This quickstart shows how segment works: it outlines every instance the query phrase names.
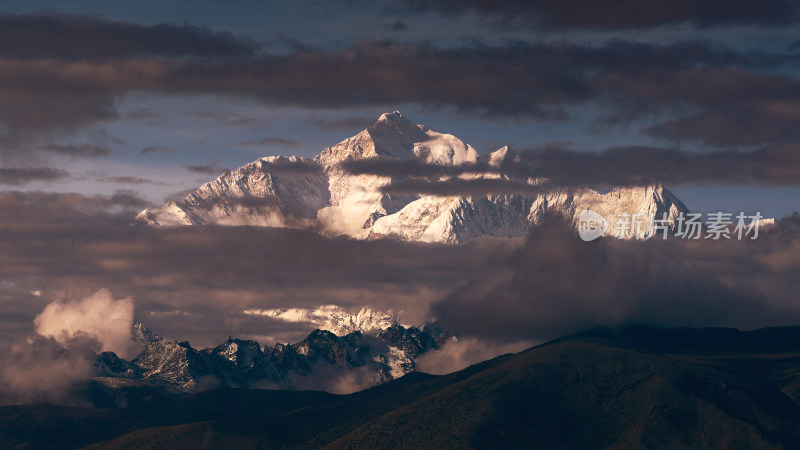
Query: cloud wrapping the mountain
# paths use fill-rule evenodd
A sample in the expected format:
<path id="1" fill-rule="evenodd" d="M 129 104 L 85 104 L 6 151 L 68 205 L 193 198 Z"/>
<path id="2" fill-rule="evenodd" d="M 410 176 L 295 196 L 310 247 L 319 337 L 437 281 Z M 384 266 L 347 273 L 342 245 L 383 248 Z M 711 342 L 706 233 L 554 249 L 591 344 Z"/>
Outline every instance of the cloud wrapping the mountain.
<path id="1" fill-rule="evenodd" d="M 34 318 L 35 332 L 42 336 L 52 338 L 67 348 L 69 342 L 77 337 L 84 336 L 98 341 L 100 345 L 100 351 L 111 351 L 124 358 L 135 357 L 137 348 L 133 346 L 131 331 L 133 320 L 134 305 L 132 298 L 114 299 L 110 291 L 103 289 L 81 300 L 63 301 L 55 301 L 47 305 L 41 313 Z"/>
<path id="2" fill-rule="evenodd" d="M 421 194 L 439 196 L 482 196 L 490 194 L 522 194 L 532 196 L 548 193 L 550 189 L 515 180 L 486 178 L 472 179 L 451 178 L 439 181 L 417 180 L 400 180 L 384 187 L 380 190 L 387 194 Z"/>
<path id="3" fill-rule="evenodd" d="M 97 348 L 96 342 L 81 337 L 69 340 L 69 351 L 55 340 L 38 337 L 26 340 L 20 339 L 12 343 L 0 342 L 0 405 L 43 403 L 51 404 L 65 403 L 69 404 L 75 402 L 72 394 L 77 387 L 95 374 L 94 364 Z M 90 406 L 79 403 L 75 406 Z"/>
<path id="4" fill-rule="evenodd" d="M 321 236 L 311 231 L 246 227 L 200 227 L 156 228 L 130 225 L 132 210 L 115 215 L 94 204 L 103 201 L 111 205 L 114 199 L 40 193 L 0 193 L 0 276 L 16 284 L 1 289 L 2 340 L 28 333 L 25 327 L 46 306 L 41 299 L 59 295 L 74 298 L 87 298 L 103 285 L 118 297 L 136 298 L 136 318 L 166 337 L 187 340 L 197 347 L 216 345 L 229 335 L 256 339 L 263 344 L 301 340 L 310 330 L 303 325 L 243 313 L 246 309 L 313 308 L 325 304 L 399 311 L 405 323 L 424 323 L 432 315 L 459 334 L 503 341 L 541 340 L 592 325 L 636 321 L 673 325 L 724 325 L 754 327 L 800 321 L 800 311 L 792 294 L 800 289 L 792 274 L 800 270 L 800 223 L 790 217 L 755 241 L 618 241 L 613 239 L 584 243 L 571 231 L 553 226 L 535 229 L 521 248 L 519 240 L 476 239 L 460 246 L 380 240 L 366 241 Z M 42 298 L 31 295 L 29 291 L 41 290 Z"/>
<path id="5" fill-rule="evenodd" d="M 794 324 L 800 320 L 800 308 L 794 294 L 800 287 L 800 282 L 787 274 L 800 269 L 800 227 L 791 224 L 797 217 L 785 219 L 782 226 L 762 232 L 757 240 L 686 241 L 676 238 L 666 240 L 630 241 L 603 239 L 587 243 L 582 241 L 558 219 L 552 217 L 532 231 L 524 245 L 502 262 L 485 270 L 432 307 L 432 312 L 444 325 L 468 335 L 493 339 L 549 339 L 595 326 L 611 326 L 633 322 L 669 326 L 729 326 L 747 328 Z"/>
<path id="6" fill-rule="evenodd" d="M 548 145 L 516 153 L 517 158 L 510 158 L 495 166 L 485 163 L 467 164 L 459 166 L 443 166 L 412 160 L 377 158 L 344 162 L 340 167 L 352 174 L 369 174 L 400 178 L 383 189 L 388 193 L 423 193 L 437 195 L 476 195 L 514 193 L 539 194 L 561 187 L 638 186 L 660 183 L 671 186 L 690 185 L 732 185 L 797 186 L 800 182 L 800 148 L 792 143 L 769 146 L 750 151 L 724 150 L 699 152 L 669 148 L 634 146 L 609 148 L 599 151 L 576 151 L 564 145 Z M 457 177 L 472 174 L 490 174 L 496 176 L 487 178 Z M 540 179 L 536 185 L 530 185 L 524 179 Z M 512 178 L 496 178 L 501 173 Z"/>
<path id="7" fill-rule="evenodd" d="M 17 287 L 6 295 L 9 301 L 0 304 L 0 317 L 6 317 L 0 339 L 19 334 L 22 327 L 13 324 L 30 323 L 45 305 L 28 291 L 40 290 L 44 298 L 57 294 L 72 298 L 85 298 L 104 286 L 116 296 L 136 298 L 136 318 L 167 337 L 189 340 L 195 346 L 215 346 L 229 335 L 258 338 L 264 344 L 301 340 L 310 330 L 305 326 L 244 314 L 244 310 L 296 307 L 313 309 L 322 304 L 334 304 L 351 309 L 368 304 L 379 310 L 403 311 L 403 319 L 410 323 L 423 323 L 430 303 L 443 296 L 485 261 L 508 246 L 479 240 L 464 246 L 429 245 L 391 241 L 358 241 L 343 237 L 327 238 L 310 231 L 248 227 L 201 227 L 157 228 L 130 225 L 135 211 L 117 206 L 108 213 L 109 207 L 122 199 L 79 196 L 75 194 L 0 192 L 0 277 L 15 281 Z"/>
<path id="8" fill-rule="evenodd" d="M 523 340 L 509 343 L 495 342 L 490 339 L 480 339 L 473 337 L 466 337 L 456 340 L 448 340 L 437 350 L 426 352 L 419 356 L 416 361 L 416 371 L 437 375 L 452 373 L 503 354 L 520 352 L 535 345 L 535 341 Z"/>

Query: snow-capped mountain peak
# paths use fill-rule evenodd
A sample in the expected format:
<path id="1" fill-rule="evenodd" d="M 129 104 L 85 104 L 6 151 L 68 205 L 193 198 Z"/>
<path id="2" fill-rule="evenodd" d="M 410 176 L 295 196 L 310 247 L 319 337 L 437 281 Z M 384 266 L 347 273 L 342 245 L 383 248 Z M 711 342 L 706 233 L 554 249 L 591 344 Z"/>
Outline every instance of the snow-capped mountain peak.
<path id="1" fill-rule="evenodd" d="M 426 163 L 441 164 L 458 164 L 477 161 L 479 155 L 473 148 L 454 136 L 433 131 L 423 125 L 411 123 L 398 111 L 382 114 L 374 124 L 356 135 L 322 151 L 315 160 L 328 169 L 346 160 L 377 157 L 382 156 L 403 159 L 419 159 Z"/>
<path id="2" fill-rule="evenodd" d="M 262 346 L 257 341 L 231 338 L 214 348 L 195 349 L 187 342 L 163 339 L 159 337 L 147 340 L 143 349 L 135 359 L 127 361 L 110 352 L 104 352 L 97 356 L 96 367 L 99 376 L 106 380 L 132 380 L 169 391 L 187 393 L 218 386 L 263 387 L 290 389 L 320 389 L 341 390 L 339 382 L 358 373 L 364 388 L 406 375 L 415 370 L 417 357 L 426 352 L 437 349 L 452 336 L 437 327 L 406 327 L 394 323 L 384 328 L 374 329 L 369 335 L 357 330 L 341 335 L 324 329 L 315 329 L 304 339 L 293 344 L 276 343 L 274 347 Z M 364 308 L 348 319 L 354 322 L 365 321 L 377 326 L 381 320 L 373 320 L 376 312 Z M 133 328 L 145 335 L 154 336 L 140 323 Z M 276 316 L 296 317 L 296 312 L 281 311 Z M 127 385 L 124 383 L 106 383 L 109 387 Z"/>
<path id="3" fill-rule="evenodd" d="M 313 159 L 300 157 L 268 156 L 221 175 L 215 180 L 205 184 L 180 201 L 168 202 L 160 208 L 148 208 L 135 217 L 138 222 L 164 226 L 218 224 L 300 228 L 311 228 L 334 234 L 344 234 L 358 238 L 390 238 L 456 244 L 481 236 L 522 237 L 548 213 L 558 213 L 577 226 L 579 213 L 589 208 L 603 215 L 613 227 L 619 214 L 661 214 L 666 212 L 671 218 L 689 210 L 663 186 L 617 188 L 604 195 L 590 189 L 533 195 L 521 193 L 499 195 L 442 197 L 430 195 L 390 195 L 383 192 L 383 188 L 397 181 L 389 177 L 367 174 L 352 174 L 343 169 L 341 163 L 357 159 L 386 157 L 447 166 L 477 163 L 481 159 L 473 147 L 453 135 L 437 132 L 408 120 L 398 111 L 382 114 L 374 124 L 357 134 L 325 149 Z M 492 166 L 506 168 L 520 162 L 520 156 L 506 146 L 488 155 L 487 161 Z M 640 237 L 650 231 L 648 224 L 633 234 L 625 237 Z M 475 177 L 499 177 L 488 172 Z M 536 184 L 537 180 L 529 179 L 522 183 Z"/>
<path id="4" fill-rule="evenodd" d="M 307 324 L 310 330 L 315 328 L 327 330 L 341 336 L 358 331 L 368 335 L 374 335 L 383 330 L 398 324 L 408 326 L 400 322 L 397 314 L 391 311 L 378 311 L 367 306 L 353 309 L 344 308 L 337 305 L 322 305 L 315 309 L 297 308 L 269 309 L 250 309 L 243 311 L 246 315 L 267 317 L 285 322 Z"/>
<path id="5" fill-rule="evenodd" d="M 489 165 L 495 167 L 499 167 L 503 165 L 503 164 L 516 163 L 520 162 L 520 158 L 519 154 L 514 151 L 507 146 L 504 146 L 499 149 L 493 152 L 489 156 L 488 161 Z"/>

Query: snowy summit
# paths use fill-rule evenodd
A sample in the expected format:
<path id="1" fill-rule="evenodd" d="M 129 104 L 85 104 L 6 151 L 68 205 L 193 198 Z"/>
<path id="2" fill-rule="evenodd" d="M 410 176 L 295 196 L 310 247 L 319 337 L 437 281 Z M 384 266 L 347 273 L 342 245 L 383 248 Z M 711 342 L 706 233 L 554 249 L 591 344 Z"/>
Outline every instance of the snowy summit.
<path id="1" fill-rule="evenodd" d="M 322 229 L 326 233 L 347 235 L 361 239 L 391 237 L 407 240 L 456 244 L 481 236 L 504 237 L 522 237 L 549 212 L 558 213 L 577 226 L 579 214 L 588 208 L 608 219 L 610 230 L 614 230 L 617 217 L 621 214 L 661 217 L 664 212 L 672 219 L 689 210 L 670 191 L 659 185 L 616 188 L 605 194 L 589 189 L 541 194 L 510 194 L 475 196 L 393 195 L 382 192 L 382 188 L 397 181 L 391 177 L 368 174 L 352 174 L 341 168 L 341 162 L 382 157 L 446 166 L 485 162 L 491 165 L 514 164 L 518 156 L 506 146 L 482 157 L 471 146 L 455 136 L 434 131 L 409 121 L 398 111 L 382 114 L 374 124 L 354 136 L 324 150 L 312 159 L 294 156 L 268 156 L 221 175 L 177 202 L 171 201 L 160 207 L 146 209 L 136 216 L 137 221 L 156 226 L 180 226 L 213 224 Z M 650 231 L 648 223 L 629 237 L 640 237 Z"/>

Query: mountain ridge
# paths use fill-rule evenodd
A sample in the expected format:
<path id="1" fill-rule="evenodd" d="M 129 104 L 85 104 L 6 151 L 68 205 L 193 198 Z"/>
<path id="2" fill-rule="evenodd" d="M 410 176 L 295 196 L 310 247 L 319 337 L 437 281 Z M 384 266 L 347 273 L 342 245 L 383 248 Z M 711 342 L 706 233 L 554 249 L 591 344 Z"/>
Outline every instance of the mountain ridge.
<path id="1" fill-rule="evenodd" d="M 341 390 L 337 382 L 350 376 L 358 377 L 358 386 L 373 386 L 400 377 L 416 369 L 416 358 L 425 352 L 438 350 L 448 339 L 454 338 L 450 334 L 433 326 L 406 327 L 395 323 L 383 330 L 370 330 L 369 335 L 356 330 L 340 336 L 326 330 L 315 329 L 304 339 L 293 344 L 276 343 L 273 347 L 260 345 L 257 341 L 231 338 L 213 348 L 195 349 L 188 342 L 166 339 L 154 334 L 142 324 L 134 324 L 134 341 L 145 346 L 136 357 L 128 361 L 109 351 L 99 354 L 95 363 L 97 381 L 111 391 L 129 387 L 131 382 L 143 383 L 148 387 L 167 393 L 192 393 L 215 387 L 294 389 Z M 123 395 L 118 401 L 129 402 Z M 100 401 L 107 402 L 108 393 Z"/>
<path id="2" fill-rule="evenodd" d="M 447 375 L 410 374 L 379 386 L 342 396 L 310 391 L 244 390 L 224 388 L 127 408 L 95 409 L 36 405 L 0 407 L 0 441 L 11 447 L 111 448 L 153 446 L 176 448 L 223 447 L 252 448 L 319 448 L 324 447 L 415 448 L 437 446 L 452 448 L 619 448 L 797 448 L 800 443 L 800 375 L 800 327 L 769 328 L 745 332 L 731 329 L 677 329 L 631 326 L 614 329 L 596 329 L 558 339 L 515 354 L 504 355 Z M 642 348 L 638 343 L 643 339 L 649 343 Z"/>
<path id="3" fill-rule="evenodd" d="M 660 185 L 615 188 L 605 194 L 586 188 L 535 195 L 522 193 L 508 194 L 445 196 L 417 194 L 389 194 L 383 190 L 400 179 L 372 174 L 352 174 L 341 165 L 349 161 L 385 157 L 447 167 L 483 163 L 497 167 L 517 164 L 520 156 L 506 146 L 482 157 L 468 144 L 453 135 L 436 132 L 422 125 L 412 123 L 398 111 L 382 114 L 373 125 L 353 136 L 325 149 L 312 159 L 303 157 L 267 156 L 221 175 L 178 201 L 171 201 L 158 208 L 147 208 L 136 216 L 135 221 L 155 226 L 246 225 L 315 229 L 324 233 L 347 235 L 358 239 L 395 238 L 403 240 L 457 244 L 482 236 L 509 238 L 524 237 L 548 212 L 557 212 L 577 227 L 580 211 L 591 209 L 603 215 L 609 222 L 610 236 L 642 238 L 650 232 L 648 221 L 628 236 L 615 230 L 618 214 L 639 215 L 644 218 L 666 214 L 670 220 L 689 209 L 667 189 Z M 478 174 L 474 177 L 508 177 L 502 174 Z M 521 183 L 535 185 L 537 180 L 520 178 Z"/>

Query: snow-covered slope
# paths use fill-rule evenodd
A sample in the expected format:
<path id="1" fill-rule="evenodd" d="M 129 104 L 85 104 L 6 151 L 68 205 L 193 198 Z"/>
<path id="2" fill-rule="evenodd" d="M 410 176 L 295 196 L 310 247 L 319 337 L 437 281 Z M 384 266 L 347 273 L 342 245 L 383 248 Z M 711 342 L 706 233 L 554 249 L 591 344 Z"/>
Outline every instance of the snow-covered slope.
<path id="1" fill-rule="evenodd" d="M 320 211 L 318 217 L 323 226 L 329 230 L 358 237 L 368 236 L 366 231 L 378 218 L 395 213 L 418 197 L 405 195 L 390 195 L 380 192 L 381 188 L 393 182 L 391 178 L 372 175 L 353 175 L 346 172 L 340 167 L 341 163 L 352 160 L 380 157 L 391 157 L 401 159 L 415 159 L 431 164 L 452 165 L 478 161 L 478 154 L 473 148 L 454 136 L 435 132 L 421 125 L 411 123 L 397 111 L 383 115 L 370 127 L 358 134 L 322 151 L 315 159 L 324 169 L 329 179 L 330 205 Z"/>
<path id="2" fill-rule="evenodd" d="M 300 227 L 309 224 L 316 219 L 317 212 L 330 202 L 326 176 L 318 165 L 308 158 L 296 157 L 271 156 L 262 158 L 232 171 L 226 172 L 213 181 L 205 184 L 179 202 L 169 202 L 160 208 L 146 209 L 137 216 L 137 220 L 154 225 L 200 225 L 205 224 L 270 226 L 277 227 Z"/>
<path id="3" fill-rule="evenodd" d="M 396 181 L 390 177 L 373 175 L 355 175 L 344 170 L 340 164 L 354 160 L 384 157 L 448 166 L 479 162 L 481 158 L 473 148 L 455 136 L 439 133 L 409 121 L 398 112 L 382 114 L 373 125 L 354 136 L 324 150 L 313 159 L 298 157 L 265 157 L 222 175 L 214 181 L 205 184 L 182 200 L 142 211 L 135 220 L 149 224 L 165 226 L 219 224 L 321 229 L 325 232 L 363 238 L 393 237 L 408 240 L 457 244 L 481 236 L 522 237 L 548 213 L 558 213 L 577 226 L 580 212 L 590 209 L 605 217 L 610 226 L 606 234 L 622 237 L 643 237 L 650 231 L 649 217 L 654 214 L 658 219 L 666 212 L 671 219 L 688 210 L 673 194 L 660 185 L 615 189 L 603 195 L 591 189 L 535 195 L 517 194 L 443 197 L 430 195 L 394 195 L 381 192 L 382 188 Z M 487 156 L 485 161 L 494 166 L 519 162 L 519 156 L 506 146 Z M 620 215 L 644 220 L 629 235 L 617 229 L 616 224 Z M 497 174 L 480 174 L 475 177 L 509 177 Z M 536 180 L 515 180 L 533 185 Z"/>
<path id="4" fill-rule="evenodd" d="M 245 309 L 244 314 L 255 316 L 265 316 L 285 322 L 306 324 L 311 328 L 316 328 L 330 331 L 337 335 L 342 336 L 358 331 L 368 335 L 375 335 L 381 331 L 398 324 L 408 326 L 407 324 L 399 323 L 397 315 L 391 311 L 378 311 L 366 306 L 350 311 L 337 305 L 322 305 L 315 309 L 296 308 L 276 309 Z"/>

